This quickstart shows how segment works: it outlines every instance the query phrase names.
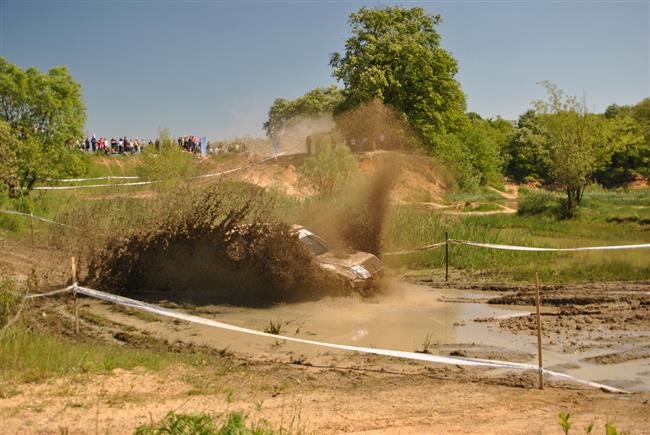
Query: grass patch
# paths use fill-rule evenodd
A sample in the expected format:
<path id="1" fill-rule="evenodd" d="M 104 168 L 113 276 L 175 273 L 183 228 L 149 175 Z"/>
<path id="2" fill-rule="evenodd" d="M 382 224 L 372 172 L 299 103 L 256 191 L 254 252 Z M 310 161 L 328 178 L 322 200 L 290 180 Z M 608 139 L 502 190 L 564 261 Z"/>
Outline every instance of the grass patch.
<path id="1" fill-rule="evenodd" d="M 276 433 L 289 433 L 285 431 L 277 432 L 271 429 L 268 423 L 262 420 L 258 422 L 251 423 L 247 422 L 247 416 L 242 412 L 231 412 L 224 416 L 215 420 L 207 414 L 177 414 L 173 412 L 169 412 L 162 421 L 145 425 L 138 427 L 134 433 L 136 435 L 160 435 L 164 434 L 175 435 L 188 435 L 192 434 L 201 435 L 272 435 Z"/>
<path id="2" fill-rule="evenodd" d="M 523 215 L 451 216 L 407 206 L 393 207 L 390 212 L 384 237 L 386 251 L 408 249 L 444 240 L 446 231 L 450 238 L 502 244 L 545 247 L 571 247 L 649 243 L 650 237 L 647 227 L 634 220 L 613 221 L 609 218 L 623 212 L 630 207 L 642 207 L 636 210 L 643 216 L 649 211 L 644 208 L 650 193 L 645 189 L 645 195 L 635 192 L 606 195 L 603 200 L 600 193 L 586 195 L 580 216 L 571 220 L 560 220 L 550 215 Z M 527 252 L 494 250 L 454 245 L 450 245 L 450 268 L 484 274 L 501 280 L 530 281 L 536 270 L 544 282 L 582 282 L 616 280 L 641 280 L 650 279 L 650 263 L 647 250 L 575 252 Z M 385 257 L 384 261 L 391 266 L 400 268 L 421 269 L 444 268 L 444 248 L 402 256 Z"/>
<path id="3" fill-rule="evenodd" d="M 177 354 L 127 348 L 112 345 L 77 343 L 73 343 L 55 336 L 38 332 L 30 332 L 20 327 L 16 326 L 8 329 L 0 340 L 0 377 L 3 381 L 34 382 L 57 376 L 84 373 L 105 373 L 117 368 L 131 369 L 139 366 L 154 370 L 159 370 L 172 363 L 189 361 L 189 359 Z"/>
<path id="4" fill-rule="evenodd" d="M 282 328 L 282 324 L 278 321 L 276 322 L 272 320 L 270 320 L 268 325 L 264 328 L 264 332 L 269 334 L 278 335 L 281 333 Z"/>

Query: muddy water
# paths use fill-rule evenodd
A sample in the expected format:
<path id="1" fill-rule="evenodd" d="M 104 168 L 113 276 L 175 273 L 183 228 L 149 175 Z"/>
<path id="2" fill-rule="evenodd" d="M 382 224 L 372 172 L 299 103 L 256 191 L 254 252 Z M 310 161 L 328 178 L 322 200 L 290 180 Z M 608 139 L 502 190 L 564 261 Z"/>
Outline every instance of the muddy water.
<path id="1" fill-rule="evenodd" d="M 401 281 L 390 281 L 384 293 L 372 299 L 352 298 L 330 298 L 314 302 L 276 306 L 266 309 L 222 308 L 218 318 L 222 321 L 261 330 L 267 326 L 271 320 L 282 323 L 283 333 L 298 336 L 311 336 L 316 340 L 370 347 L 379 347 L 411 351 L 420 350 L 427 336 L 432 344 L 464 343 L 478 340 L 482 334 L 478 331 L 468 331 L 458 327 L 459 323 L 471 322 L 473 318 L 515 315 L 525 312 L 520 307 L 498 306 L 476 303 L 451 303 L 438 301 L 441 294 L 428 287 Z M 458 291 L 458 295 L 467 295 L 467 293 Z M 444 293 L 449 296 L 450 291 Z"/>
<path id="2" fill-rule="evenodd" d="M 205 306 L 197 309 L 196 314 L 235 325 L 263 331 L 273 321 L 282 324 L 281 334 L 327 342 L 410 351 L 422 350 L 424 341 L 430 341 L 430 353 L 445 354 L 456 349 L 472 357 L 472 352 L 488 352 L 488 358 L 507 360 L 513 358 L 523 362 L 536 363 L 536 337 L 531 335 L 516 335 L 499 328 L 496 322 L 476 322 L 475 319 L 496 318 L 525 315 L 533 311 L 535 307 L 489 305 L 478 301 L 494 296 L 485 292 L 477 293 L 458 290 L 436 289 L 399 280 L 388 282 L 384 293 L 372 299 L 353 298 L 328 298 L 315 302 L 281 305 L 265 308 L 244 308 L 225 306 Z M 312 357 L 322 354 L 341 353 L 313 346 L 293 343 L 273 343 L 270 339 L 189 324 L 174 324 L 170 321 L 145 323 L 139 322 L 136 326 L 169 339 L 187 340 L 249 354 L 302 355 Z M 581 378 L 605 383 L 634 391 L 650 391 L 650 360 L 644 359 L 615 364 L 601 365 L 582 361 L 587 357 L 611 352 L 615 349 L 594 349 L 579 353 L 564 353 L 560 347 L 561 343 L 543 345 L 545 367 Z M 133 324 L 137 319 L 122 314 L 120 322 Z M 474 302 L 444 302 L 449 298 L 457 300 L 470 300 Z"/>

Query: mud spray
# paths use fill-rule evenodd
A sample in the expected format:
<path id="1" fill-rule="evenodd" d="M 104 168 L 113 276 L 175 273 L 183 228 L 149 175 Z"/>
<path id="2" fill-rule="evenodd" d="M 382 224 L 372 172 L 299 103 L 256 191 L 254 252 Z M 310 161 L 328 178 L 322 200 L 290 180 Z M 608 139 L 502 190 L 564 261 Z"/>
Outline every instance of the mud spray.
<path id="1" fill-rule="evenodd" d="M 268 212 L 272 205 L 266 197 L 263 189 L 241 183 L 221 183 L 204 187 L 194 187 L 158 198 L 143 209 L 144 216 L 136 226 L 131 225 L 128 231 L 115 230 L 113 234 L 94 246 L 100 246 L 91 253 L 87 279 L 92 285 L 104 290 L 126 294 L 157 292 L 155 297 L 197 303 L 223 303 L 251 306 L 262 306 L 274 303 L 313 299 L 343 291 L 336 283 L 331 283 L 302 243 L 293 236 L 289 224 L 268 221 Z"/>

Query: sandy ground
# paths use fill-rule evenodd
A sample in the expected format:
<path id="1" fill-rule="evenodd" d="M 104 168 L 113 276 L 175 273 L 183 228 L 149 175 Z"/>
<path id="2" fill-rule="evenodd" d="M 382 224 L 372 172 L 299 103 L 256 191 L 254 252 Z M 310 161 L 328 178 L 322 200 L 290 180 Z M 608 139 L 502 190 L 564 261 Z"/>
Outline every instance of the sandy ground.
<path id="1" fill-rule="evenodd" d="M 536 390 L 536 375 L 436 365 L 338 352 L 309 351 L 284 344 L 249 342 L 237 337 L 223 337 L 189 325 L 143 317 L 94 301 L 82 302 L 82 340 L 136 348 L 164 346 L 170 350 L 186 352 L 211 350 L 212 356 L 202 365 L 175 365 L 156 372 L 142 368 L 127 371 L 118 369 L 104 375 L 79 374 L 27 384 L 16 384 L 3 379 L 0 385 L 0 433 L 131 433 L 136 426 L 162 417 L 170 410 L 189 413 L 206 412 L 215 416 L 238 409 L 247 412 L 251 420 L 267 419 L 273 427 L 319 433 L 559 433 L 558 412 L 570 412 L 577 434 L 592 421 L 599 432 L 608 421 L 627 433 L 650 433 L 650 391 L 619 395 L 562 383 L 549 383 L 544 391 Z M 543 288 L 545 339 L 566 352 L 595 351 L 591 365 L 609 368 L 611 364 L 633 361 L 648 365 L 649 285 L 613 283 L 599 285 Z M 417 336 L 410 343 L 397 331 L 414 327 L 408 322 L 420 314 L 412 310 L 388 323 L 391 306 L 404 311 L 404 294 L 394 294 L 380 301 L 332 300 L 278 307 L 257 320 L 259 312 L 220 306 L 194 307 L 193 312 L 201 316 L 238 320 L 261 329 L 271 313 L 287 319 L 291 312 L 298 319 L 321 311 L 324 323 L 329 309 L 341 312 L 335 323 L 345 320 L 346 311 L 368 321 L 370 333 L 359 344 L 372 345 L 375 318 L 383 319 L 384 328 L 377 331 L 388 343 L 414 350 L 423 337 Z M 490 328 L 527 340 L 534 335 L 533 317 L 490 315 L 490 307 L 512 306 L 514 310 L 529 310 L 533 289 L 526 287 L 469 287 L 463 294 L 442 287 L 444 307 L 455 304 L 456 329 Z M 3 255 L 0 259 L 0 267 L 22 280 L 36 262 L 52 263 L 53 254 L 43 247 L 31 249 L 14 240 L 2 240 Z M 447 340 L 454 343 L 435 347 L 434 352 L 485 358 L 502 358 L 523 362 L 535 357 L 531 354 L 470 343 L 457 332 Z M 36 302 L 31 312 L 42 319 L 42 311 L 48 314 L 46 323 L 38 322 L 39 327 L 67 336 L 62 320 L 71 320 L 70 300 L 60 298 Z M 66 282 L 67 261 L 60 260 L 47 275 L 52 287 Z M 297 323 L 301 334 L 317 334 L 317 339 L 336 338 L 340 331 L 333 327 L 328 336 L 314 324 Z M 406 307 L 413 310 L 428 303 L 414 289 Z M 479 308 L 466 318 L 456 312 L 470 306 Z M 221 352 L 225 346 L 235 348 L 239 344 L 250 351 Z M 445 330 L 439 338 L 445 343 Z"/>
<path id="2" fill-rule="evenodd" d="M 534 378 L 520 377 L 505 378 L 492 384 L 486 383 L 476 371 L 396 362 L 383 358 L 323 356 L 320 361 L 293 363 L 286 361 L 252 361 L 228 357 L 199 368 L 180 365 L 156 372 L 139 369 L 128 371 L 118 369 L 107 375 L 76 375 L 41 383 L 14 386 L 11 397 L 0 399 L 0 429 L 2 433 L 106 433 L 131 433 L 138 425 L 162 418 L 170 409 L 179 412 L 204 412 L 217 416 L 229 411 L 245 411 L 252 421 L 267 419 L 274 428 L 297 429 L 309 433 L 500 433 L 559 434 L 558 412 L 571 412 L 574 426 L 581 429 L 594 421 L 596 428 L 603 428 L 606 422 L 614 423 L 618 429 L 637 434 L 648 433 L 649 394 L 617 395 L 571 387 L 551 387 L 541 391 L 533 388 Z"/>

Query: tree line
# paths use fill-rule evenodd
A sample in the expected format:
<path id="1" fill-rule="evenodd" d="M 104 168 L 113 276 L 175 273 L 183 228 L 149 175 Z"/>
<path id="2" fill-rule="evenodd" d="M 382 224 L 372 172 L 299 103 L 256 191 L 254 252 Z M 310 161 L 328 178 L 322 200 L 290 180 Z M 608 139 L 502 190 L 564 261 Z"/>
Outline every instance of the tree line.
<path id="1" fill-rule="evenodd" d="M 388 6 L 372 8 L 364 7 L 349 16 L 352 35 L 346 40 L 344 52 L 331 54 L 332 75 L 343 85 L 315 89 L 294 100 L 277 98 L 271 106 L 264 127 L 270 137 L 298 116 L 332 115 L 346 135 L 344 114 L 360 110 L 375 102 L 383 104 L 392 114 L 381 119 L 382 136 L 388 130 L 401 130 L 396 134 L 441 159 L 456 170 L 459 188 L 469 190 L 488 184 L 501 184 L 505 175 L 517 182 L 531 182 L 554 186 L 567 193 L 562 205 L 567 216 L 571 216 L 580 202 L 585 186 L 594 181 L 608 187 L 619 186 L 650 175 L 650 97 L 632 106 L 611 105 L 603 114 L 591 113 L 584 98 L 567 95 L 553 83 L 543 82 L 548 98 L 543 101 L 534 101 L 531 108 L 513 122 L 501 118 L 483 119 L 479 114 L 466 112 L 466 97 L 455 77 L 458 72 L 457 61 L 439 45 L 441 38 L 436 28 L 441 22 L 440 15 L 428 15 L 419 7 Z M 361 129 L 376 130 L 367 109 L 365 115 L 347 123 Z M 385 119 L 404 121 L 386 123 Z M 378 132 L 365 133 L 373 137 Z"/>

